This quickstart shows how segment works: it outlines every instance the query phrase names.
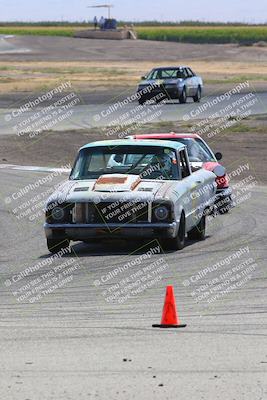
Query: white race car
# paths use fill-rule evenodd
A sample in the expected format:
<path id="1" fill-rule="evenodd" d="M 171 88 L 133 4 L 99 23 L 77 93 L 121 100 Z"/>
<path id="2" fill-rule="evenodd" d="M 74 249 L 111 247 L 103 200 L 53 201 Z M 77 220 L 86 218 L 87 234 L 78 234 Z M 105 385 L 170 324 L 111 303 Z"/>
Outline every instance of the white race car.
<path id="1" fill-rule="evenodd" d="M 69 245 L 70 240 L 79 240 L 87 242 L 93 239 L 110 238 L 155 238 L 161 241 L 165 247 L 176 250 L 184 248 L 186 233 L 190 239 L 205 239 L 205 216 L 212 209 L 216 191 L 216 176 L 213 172 L 202 169 L 192 173 L 188 158 L 186 146 L 180 143 L 171 141 L 145 140 L 116 140 L 90 143 L 81 148 L 68 181 L 63 183 L 58 189 L 48 200 L 46 206 L 46 221 L 44 226 L 48 248 L 52 252 L 56 252 Z"/>

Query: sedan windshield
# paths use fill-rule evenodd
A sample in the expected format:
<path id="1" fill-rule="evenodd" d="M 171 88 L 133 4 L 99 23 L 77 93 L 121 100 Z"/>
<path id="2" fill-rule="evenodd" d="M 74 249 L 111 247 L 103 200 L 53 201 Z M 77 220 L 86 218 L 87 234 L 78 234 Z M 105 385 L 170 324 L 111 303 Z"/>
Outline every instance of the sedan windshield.
<path id="1" fill-rule="evenodd" d="M 79 154 L 71 174 L 70 179 L 76 180 L 89 179 L 96 179 L 105 174 L 129 174 L 138 175 L 144 179 L 162 179 L 171 180 L 178 179 L 178 172 L 176 155 L 174 150 L 169 148 L 154 146 L 130 146 L 125 145 L 121 146 L 102 146 L 82 149 Z"/>
<path id="2" fill-rule="evenodd" d="M 165 69 L 161 68 L 159 69 L 155 69 L 151 71 L 147 77 L 148 80 L 159 79 L 176 79 L 180 78 L 184 79 L 186 77 L 185 74 L 184 70 L 180 68 L 167 68 Z"/>

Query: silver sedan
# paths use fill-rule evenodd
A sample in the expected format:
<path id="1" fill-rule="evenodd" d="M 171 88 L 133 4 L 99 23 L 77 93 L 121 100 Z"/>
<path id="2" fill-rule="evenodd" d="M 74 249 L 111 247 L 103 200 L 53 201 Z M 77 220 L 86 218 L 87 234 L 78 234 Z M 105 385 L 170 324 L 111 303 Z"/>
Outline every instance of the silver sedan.
<path id="1" fill-rule="evenodd" d="M 200 101 L 203 89 L 203 83 L 202 78 L 194 73 L 191 68 L 184 66 L 179 66 L 177 67 L 165 67 L 155 68 L 146 75 L 142 77 L 142 81 L 138 84 L 137 92 L 139 104 L 143 104 L 148 100 L 153 100 L 157 102 L 168 99 L 178 99 L 180 103 L 186 103 L 187 97 L 192 97 L 195 103 Z"/>

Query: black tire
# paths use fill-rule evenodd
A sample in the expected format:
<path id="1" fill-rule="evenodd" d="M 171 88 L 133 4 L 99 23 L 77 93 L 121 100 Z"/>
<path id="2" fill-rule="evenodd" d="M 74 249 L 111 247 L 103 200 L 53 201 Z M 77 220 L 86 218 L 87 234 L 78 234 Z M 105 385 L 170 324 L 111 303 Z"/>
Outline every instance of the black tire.
<path id="1" fill-rule="evenodd" d="M 188 239 L 191 240 L 203 240 L 205 239 L 206 221 L 206 213 L 204 212 L 199 222 L 193 229 L 188 232 Z"/>
<path id="2" fill-rule="evenodd" d="M 227 214 L 231 209 L 233 206 L 233 201 L 231 195 L 228 195 L 230 196 L 224 198 L 223 203 L 225 204 L 219 204 L 221 205 L 217 206 L 217 210 L 219 214 L 224 215 L 222 214 Z M 216 202 L 215 205 L 216 207 Z M 220 203 L 220 201 L 218 202 Z"/>
<path id="3" fill-rule="evenodd" d="M 186 88 L 184 87 L 180 96 L 179 95 L 179 100 L 180 104 L 182 104 L 186 103 L 187 99 L 186 90 Z"/>
<path id="4" fill-rule="evenodd" d="M 155 103 L 158 104 L 162 102 L 162 101 L 166 101 L 167 97 L 165 96 L 161 98 L 155 100 Z"/>
<path id="5" fill-rule="evenodd" d="M 62 249 L 69 247 L 70 241 L 67 239 L 47 239 L 47 247 L 50 252 L 54 254 L 58 252 Z"/>
<path id="6" fill-rule="evenodd" d="M 169 250 L 175 250 L 175 251 L 183 249 L 185 245 L 185 231 L 186 233 L 185 224 L 185 216 L 183 212 L 181 215 L 179 227 L 177 235 L 175 238 L 166 239 L 164 242 L 164 247 Z"/>
<path id="7" fill-rule="evenodd" d="M 200 102 L 201 98 L 201 87 L 199 86 L 195 95 L 194 97 L 193 95 L 193 101 L 196 102 Z"/>
<path id="8" fill-rule="evenodd" d="M 221 214 L 221 215 L 229 213 L 229 212 L 232 207 L 230 205 L 226 205 L 221 207 L 218 209 L 219 214 Z"/>
<path id="9" fill-rule="evenodd" d="M 141 105 L 146 104 L 144 103 L 148 100 L 146 98 L 142 97 L 138 99 L 138 103 Z"/>

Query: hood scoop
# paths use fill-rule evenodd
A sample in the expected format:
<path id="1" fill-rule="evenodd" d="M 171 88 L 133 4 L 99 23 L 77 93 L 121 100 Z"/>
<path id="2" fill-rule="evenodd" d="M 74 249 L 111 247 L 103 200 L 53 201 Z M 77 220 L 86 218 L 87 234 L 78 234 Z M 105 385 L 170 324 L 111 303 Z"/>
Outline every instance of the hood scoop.
<path id="1" fill-rule="evenodd" d="M 133 191 L 138 185 L 141 181 L 140 177 L 136 175 L 111 174 L 107 174 L 99 177 L 95 183 L 93 190 L 95 191 L 108 192 L 126 192 Z"/>

